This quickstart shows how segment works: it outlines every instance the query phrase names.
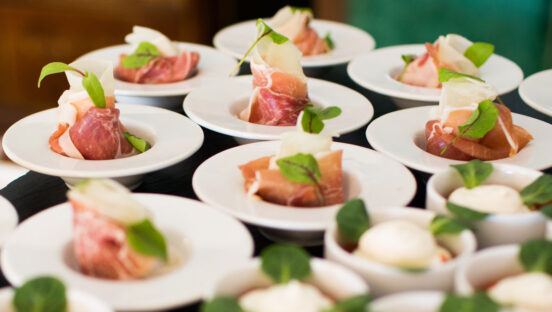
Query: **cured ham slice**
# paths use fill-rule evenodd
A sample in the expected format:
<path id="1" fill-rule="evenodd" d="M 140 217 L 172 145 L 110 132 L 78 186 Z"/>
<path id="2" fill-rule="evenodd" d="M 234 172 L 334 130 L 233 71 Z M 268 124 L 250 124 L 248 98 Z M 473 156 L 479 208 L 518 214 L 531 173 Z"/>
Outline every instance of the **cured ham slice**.
<path id="1" fill-rule="evenodd" d="M 245 180 L 245 187 L 247 192 L 251 194 L 255 194 L 267 201 L 282 205 L 305 207 L 312 207 L 330 205 L 342 203 L 344 199 L 341 162 L 342 158 L 342 150 L 327 153 L 323 156 L 317 158 L 319 169 L 321 173 L 320 190 L 314 184 L 308 184 L 292 182 L 288 180 L 280 173 L 279 169 L 270 169 L 270 163 L 271 157 L 264 157 L 245 164 L 239 167 Z"/>
<path id="2" fill-rule="evenodd" d="M 433 88 L 437 88 L 441 86 L 441 84 L 438 79 L 438 67 L 436 67 L 433 58 L 427 53 L 423 54 L 423 55 L 416 57 L 414 61 L 407 65 L 400 77 L 399 80 L 404 83 L 411 85 L 423 87 Z"/>
<path id="3" fill-rule="evenodd" d="M 196 52 L 186 51 L 177 56 L 163 57 L 157 57 L 148 62 L 148 64 L 139 68 L 126 68 L 122 66 L 121 61 L 127 54 L 121 54 L 119 63 L 115 70 L 114 74 L 116 78 L 125 81 L 135 83 L 152 84 L 169 83 L 183 80 L 191 76 L 195 73 L 200 57 L 200 55 Z"/>

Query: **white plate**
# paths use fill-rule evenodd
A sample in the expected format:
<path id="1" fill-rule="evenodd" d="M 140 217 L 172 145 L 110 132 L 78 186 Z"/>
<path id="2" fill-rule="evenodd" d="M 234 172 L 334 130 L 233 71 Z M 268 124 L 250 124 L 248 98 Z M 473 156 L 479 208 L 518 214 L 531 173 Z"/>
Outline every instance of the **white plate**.
<path id="1" fill-rule="evenodd" d="M 122 104 L 118 103 L 116 107 L 120 109 L 120 120 L 132 133 L 149 141 L 152 145 L 151 149 L 138 155 L 112 160 L 82 160 L 65 157 L 50 150 L 48 142 L 49 137 L 56 128 L 57 108 L 46 110 L 26 117 L 12 125 L 6 132 L 3 139 L 3 147 L 6 154 L 10 159 L 22 166 L 34 171 L 49 175 L 62 177 L 69 184 L 74 184 L 78 179 L 89 178 L 121 178 L 120 182 L 128 186 L 133 186 L 123 179 L 129 177 L 129 181 L 136 183 L 140 181 L 133 181 L 132 177 L 167 167 L 185 159 L 199 149 L 203 142 L 203 133 L 200 127 L 184 116 L 164 109 L 142 105 Z"/>
<path id="2" fill-rule="evenodd" d="M 397 160 L 410 168 L 429 173 L 435 173 L 449 168 L 450 164 L 458 164 L 463 162 L 433 155 L 425 151 L 425 125 L 430 119 L 430 111 L 435 106 L 424 106 L 396 111 L 382 116 L 376 119 L 367 127 L 366 136 L 371 146 L 375 149 Z M 535 138 L 514 157 L 491 161 L 497 163 L 506 163 L 541 170 L 552 166 L 552 145 L 549 137 L 552 132 L 552 125 L 537 119 L 518 114 L 512 112 L 513 123 L 525 129 Z"/>
<path id="3" fill-rule="evenodd" d="M 10 161 L 4 161 L 0 160 L 0 189 L 3 188 L 13 181 L 26 174 L 28 170 L 18 165 L 17 165 Z"/>
<path id="4" fill-rule="evenodd" d="M 220 133 L 244 139 L 265 140 L 278 140 L 283 132 L 294 131 L 295 126 L 270 126 L 256 124 L 244 121 L 238 118 L 239 113 L 248 106 L 250 96 L 252 92 L 252 75 L 230 78 L 224 82 L 196 90 L 190 93 L 184 101 L 184 110 L 189 117 L 200 125 L 204 127 Z M 353 90 L 335 83 L 317 79 L 309 78 L 307 83 L 309 92 L 309 96 L 313 104 L 324 107 L 331 106 L 339 106 L 342 110 L 342 114 L 334 119 L 325 121 L 325 130 L 330 133 L 341 134 L 353 131 L 367 124 L 372 117 L 374 112 L 373 107 L 369 100 L 359 93 Z"/>
<path id="5" fill-rule="evenodd" d="M 519 93 L 523 101 L 529 106 L 542 113 L 552 117 L 552 70 L 545 70 L 532 75 L 525 79 L 521 84 L 519 88 Z"/>
<path id="6" fill-rule="evenodd" d="M 184 95 L 197 88 L 210 85 L 217 80 L 227 78 L 237 65 L 236 60 L 213 48 L 208 46 L 198 44 L 178 42 L 178 45 L 181 50 L 186 50 L 198 52 L 200 56 L 196 74 L 189 78 L 179 82 L 160 84 L 140 84 L 127 82 L 115 79 L 115 96 L 131 96 L 160 97 Z M 101 59 L 113 62 L 114 66 L 117 66 L 120 54 L 132 54 L 132 45 L 124 44 L 104 48 L 90 52 L 80 57 L 79 59 L 87 58 L 92 59 Z"/>
<path id="7" fill-rule="evenodd" d="M 400 56 L 404 54 L 412 54 L 419 55 L 426 52 L 424 44 L 413 44 L 411 45 L 403 45 L 381 48 L 355 58 L 348 66 L 347 71 L 352 80 L 363 87 L 378 93 L 386 95 L 391 97 L 426 102 L 438 102 L 441 92 L 441 88 L 429 88 L 413 86 L 399 82 L 394 77 L 399 74 L 404 66 L 404 62 Z M 504 94 L 513 90 L 520 84 L 523 79 L 523 73 L 517 64 L 497 54 L 493 54 L 484 65 L 479 68 L 481 78 L 492 85 L 497 89 L 499 94 Z"/>
<path id="8" fill-rule="evenodd" d="M 64 281 L 69 288 L 81 289 L 103 300 L 118 310 L 148 311 L 172 308 L 199 300 L 204 294 L 223 273 L 247 262 L 253 251 L 253 241 L 247 229 L 239 222 L 200 202 L 180 197 L 155 194 L 132 194 L 137 200 L 149 207 L 156 225 L 166 236 L 171 252 L 172 260 L 168 271 L 148 278 L 132 281 L 115 281 L 90 277 L 79 272 L 72 251 L 72 209 L 69 203 L 64 203 L 45 210 L 22 222 L 7 242 L 1 258 L 3 271 L 9 282 L 19 287 L 24 281 L 34 276 L 46 274 L 53 275 Z"/>
<path id="9" fill-rule="evenodd" d="M 361 29 L 345 24 L 326 20 L 314 19 L 310 24 L 313 29 L 315 29 L 319 36 L 324 37 L 329 31 L 335 44 L 334 49 L 329 53 L 311 56 L 306 56 L 301 58 L 301 63 L 303 67 L 321 67 L 332 66 L 349 62 L 353 58 L 358 55 L 374 49 L 375 43 L 373 37 Z M 254 43 L 256 32 L 255 20 L 251 20 L 229 26 L 219 31 L 215 36 L 213 40 L 214 46 L 221 51 L 238 59 L 241 59 L 249 48 Z"/>
<path id="10" fill-rule="evenodd" d="M 17 225 L 18 221 L 18 215 L 16 210 L 13 206 L 8 200 L 1 196 L 0 197 L 0 249 L 6 240 Z"/>
<path id="11" fill-rule="evenodd" d="M 198 167 L 193 176 L 192 183 L 194 191 L 201 200 L 245 222 L 264 227 L 292 231 L 323 231 L 332 221 L 335 214 L 341 205 L 334 205 L 326 207 L 308 208 L 289 207 L 275 204 L 260 200 L 253 199 L 247 195 L 244 189 L 244 180 L 238 166 L 259 158 L 276 154 L 281 141 L 266 141 L 243 145 L 224 151 L 208 159 Z M 363 198 L 368 207 L 389 206 L 403 206 L 409 203 L 415 194 L 416 188 L 416 182 L 409 170 L 399 163 L 373 150 L 354 145 L 334 142 L 331 150 L 343 150 L 343 158 L 342 165 L 344 176 L 345 199 L 357 197 Z"/>

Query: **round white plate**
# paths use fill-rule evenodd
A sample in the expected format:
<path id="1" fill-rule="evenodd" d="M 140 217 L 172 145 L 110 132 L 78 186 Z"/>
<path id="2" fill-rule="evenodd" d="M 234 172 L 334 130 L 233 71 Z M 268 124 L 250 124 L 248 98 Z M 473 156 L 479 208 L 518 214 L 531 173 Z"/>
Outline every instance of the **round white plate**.
<path id="1" fill-rule="evenodd" d="M 197 69 L 197 73 L 193 76 L 182 81 L 172 83 L 158 84 L 140 84 L 127 82 L 115 79 L 115 96 L 134 96 L 157 97 L 173 96 L 184 95 L 197 88 L 209 85 L 218 80 L 227 78 L 237 65 L 237 61 L 233 58 L 211 47 L 198 44 L 179 42 L 178 45 L 181 50 L 186 50 L 198 52 L 200 54 L 200 58 Z M 132 46 L 128 44 L 123 44 L 104 48 L 90 52 L 80 57 L 79 59 L 101 59 L 113 62 L 115 68 L 118 64 L 120 54 L 132 54 Z"/>
<path id="2" fill-rule="evenodd" d="M 198 89 L 190 93 L 184 101 L 184 110 L 189 117 L 200 125 L 211 130 L 224 134 L 240 138 L 259 140 L 278 140 L 283 132 L 294 131 L 295 126 L 270 126 L 251 123 L 238 118 L 239 113 L 248 106 L 250 94 L 252 93 L 252 75 L 232 78 L 220 83 L 204 88 Z M 342 114 L 334 119 L 325 121 L 325 129 L 328 133 L 343 134 L 356 130 L 367 124 L 372 117 L 374 112 L 373 107 L 369 100 L 359 93 L 341 85 L 323 80 L 309 78 L 307 83 L 309 92 L 309 96 L 313 104 L 324 107 L 331 106 L 339 106 L 342 110 Z"/>
<path id="3" fill-rule="evenodd" d="M 10 161 L 6 161 L 0 160 L 0 190 L 6 186 L 13 181 L 26 174 L 28 170 L 21 166 L 17 165 Z"/>
<path id="4" fill-rule="evenodd" d="M 171 259 L 166 272 L 161 272 L 151 277 L 132 281 L 115 281 L 91 277 L 80 273 L 72 251 L 72 209 L 69 203 L 64 203 L 45 210 L 22 222 L 7 242 L 3 251 L 1 260 L 4 274 L 11 284 L 18 286 L 31 277 L 46 274 L 55 276 L 64 281 L 69 288 L 80 289 L 100 298 L 118 310 L 147 311 L 171 308 L 200 300 L 203 295 L 224 272 L 247 262 L 253 253 L 253 241 L 247 229 L 239 222 L 200 202 L 180 197 L 155 194 L 132 194 L 137 200 L 149 207 L 157 228 L 164 233 L 169 245 Z"/>
<path id="5" fill-rule="evenodd" d="M 552 69 L 539 72 L 528 77 L 522 82 L 519 88 L 519 93 L 523 101 L 528 105 L 538 111 L 549 116 L 552 116 L 552 87 Z"/>
<path id="6" fill-rule="evenodd" d="M 244 189 L 244 180 L 238 166 L 262 157 L 273 155 L 278 151 L 281 141 L 266 141 L 243 145 L 224 151 L 208 159 L 200 165 L 194 174 L 192 181 L 193 188 L 197 196 L 203 201 L 245 222 L 264 227 L 292 231 L 323 231 L 332 221 L 341 204 L 317 208 L 303 208 L 283 206 L 252 198 L 247 195 Z M 399 163 L 373 150 L 354 145 L 334 142 L 332 146 L 332 150 L 343 150 L 342 166 L 344 175 L 344 190 L 346 199 L 357 197 L 363 198 L 368 207 L 389 206 L 403 206 L 408 204 L 416 193 L 416 182 L 410 171 Z"/>
<path id="7" fill-rule="evenodd" d="M 3 140 L 3 147 L 6 154 L 10 159 L 24 167 L 44 174 L 66 178 L 109 178 L 134 176 L 167 167 L 185 159 L 199 149 L 203 142 L 203 133 L 200 127 L 184 116 L 164 109 L 142 105 L 122 104 L 117 103 L 117 107 L 120 111 L 120 120 L 130 132 L 149 141 L 152 145 L 151 149 L 145 152 L 134 156 L 112 160 L 81 160 L 63 156 L 54 152 L 49 148 L 48 139 L 56 127 L 57 113 L 57 108 L 47 110 L 30 115 L 17 122 L 6 131 Z"/>
<path id="8" fill-rule="evenodd" d="M 438 102 L 440 97 L 441 88 L 427 88 L 408 85 L 397 81 L 394 77 L 399 74 L 404 66 L 404 62 L 400 56 L 404 54 L 412 54 L 419 55 L 426 52 L 424 44 L 413 44 L 411 45 L 403 45 L 381 48 L 365 54 L 354 59 L 348 66 L 347 71 L 352 80 L 363 87 L 378 93 L 397 98 L 419 101 Z M 497 89 L 499 94 L 504 94 L 516 89 L 523 79 L 523 73 L 519 66 L 513 62 L 497 54 L 493 54 L 484 65 L 479 68 L 481 78 L 492 85 Z"/>
<path id="9" fill-rule="evenodd" d="M 375 43 L 373 37 L 366 32 L 358 28 L 345 24 L 326 20 L 314 19 L 310 25 L 317 32 L 320 37 L 324 37 L 329 32 L 331 37 L 335 44 L 334 49 L 329 53 L 311 56 L 306 56 L 301 58 L 301 63 L 303 67 L 321 67 L 332 66 L 349 62 L 353 58 L 358 55 L 374 49 Z M 242 58 L 253 43 L 256 35 L 256 21 L 251 20 L 229 26 L 219 31 L 215 36 L 213 40 L 214 46 L 221 51 L 238 59 Z"/>
<path id="10" fill-rule="evenodd" d="M 450 164 L 458 164 L 463 162 L 433 155 L 425 151 L 425 126 L 430 117 L 430 110 L 435 106 L 424 106 L 391 112 L 376 119 L 367 127 L 366 134 L 368 141 L 373 148 L 397 160 L 410 168 L 429 173 L 435 173 L 449 168 Z M 506 163 L 541 170 L 552 166 L 552 145 L 549 137 L 552 132 L 552 125 L 537 119 L 518 114 L 512 113 L 514 124 L 523 127 L 533 136 L 533 140 L 517 154 L 513 157 L 492 161 L 498 163 Z"/>
<path id="11" fill-rule="evenodd" d="M 11 233 L 16 227 L 18 222 L 18 215 L 16 210 L 13 206 L 8 200 L 1 196 L 0 197 L 0 248 L 1 248 Z"/>

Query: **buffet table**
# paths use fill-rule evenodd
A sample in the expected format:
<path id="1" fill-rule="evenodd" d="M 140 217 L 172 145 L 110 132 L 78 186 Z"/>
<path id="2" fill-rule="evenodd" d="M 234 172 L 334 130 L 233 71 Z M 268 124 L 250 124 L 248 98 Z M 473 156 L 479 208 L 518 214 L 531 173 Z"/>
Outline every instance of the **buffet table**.
<path id="1" fill-rule="evenodd" d="M 238 145 L 233 138 L 204 129 L 205 139 L 202 147 L 192 156 L 186 160 L 167 168 L 147 174 L 142 184 L 134 191 L 144 193 L 158 193 L 176 195 L 194 199 L 197 199 L 192 188 L 192 177 L 195 170 L 203 161 L 221 151 Z M 66 201 L 67 187 L 60 178 L 44 175 L 31 171 L 0 190 L 0 194 L 6 198 L 16 207 L 21 222 L 34 214 L 52 206 Z M 322 73 L 318 73 L 317 77 L 347 86 L 363 94 L 372 102 L 375 112 L 374 118 L 398 109 L 388 97 L 368 91 L 355 84 L 346 74 L 346 65 L 329 68 Z M 514 112 L 537 118 L 552 124 L 552 118 L 537 112 L 523 103 L 516 90 L 501 97 L 507 106 Z M 425 203 L 426 183 L 430 175 L 418 171 L 412 170 L 417 182 L 417 192 L 410 205 L 414 207 L 424 207 Z M 370 148 L 365 136 L 366 126 L 358 130 L 335 139 L 335 141 L 354 144 Z M 263 236 L 255 226 L 247 226 L 255 242 L 255 255 L 259 254 L 260 250 L 272 242 Z M 320 257 L 324 254 L 322 246 L 306 248 L 312 255 Z M 173 311 L 198 311 L 199 303 L 190 306 L 182 307 Z M 0 273 L 0 288 L 9 285 Z M 248 66 L 242 66 L 241 74 L 249 72 Z M 545 172 L 552 173 L 550 168 Z"/>

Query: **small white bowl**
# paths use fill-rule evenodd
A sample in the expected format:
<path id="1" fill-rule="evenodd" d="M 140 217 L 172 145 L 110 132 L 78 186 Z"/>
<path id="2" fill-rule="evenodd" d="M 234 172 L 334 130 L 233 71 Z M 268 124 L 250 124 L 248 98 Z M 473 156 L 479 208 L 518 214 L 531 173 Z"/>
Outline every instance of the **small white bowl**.
<path id="1" fill-rule="evenodd" d="M 114 311 L 114 310 L 98 299 L 86 293 L 71 289 L 67 291 L 67 312 L 110 312 Z M 13 297 L 15 292 L 13 288 L 6 287 L 0 289 L 0 311 L 9 312 L 14 311 L 12 307 L 12 303 Z"/>
<path id="2" fill-rule="evenodd" d="M 474 222 L 476 229 L 475 233 L 478 240 L 478 245 L 482 248 L 497 245 L 506 244 L 521 243 L 531 239 L 544 237 L 546 229 L 546 218 L 538 211 L 518 214 L 492 214 L 483 220 Z M 446 198 L 456 189 L 464 186 L 462 179 L 455 169 L 449 168 L 434 175 L 430 178 L 427 184 L 426 201 L 426 208 L 441 214 L 451 215 L 446 206 Z M 539 177 L 542 173 L 536 170 L 517 166 L 501 164 L 493 164 L 494 169 L 492 173 L 482 184 L 498 184 L 508 186 L 519 191 Z"/>
<path id="3" fill-rule="evenodd" d="M 414 291 L 412 292 L 404 292 L 386 296 L 373 301 L 371 305 L 371 312 L 377 312 L 438 312 L 445 297 L 445 293 L 438 291 Z"/>
<path id="4" fill-rule="evenodd" d="M 9 201 L 2 196 L 0 196 L 0 250 L 8 237 L 17 225 L 19 219 L 18 214 L 15 208 Z"/>
<path id="5" fill-rule="evenodd" d="M 505 245 L 486 249 L 478 252 L 458 268 L 455 277 L 455 289 L 459 294 L 468 295 L 480 290 L 484 290 L 496 282 L 507 277 L 517 275 L 525 271 L 518 259 L 519 245 Z"/>
<path id="6" fill-rule="evenodd" d="M 549 87 L 552 82 L 552 69 L 547 70 L 536 73 L 530 76 L 523 81 L 519 87 L 518 92 L 523 101 L 528 105 L 538 111 L 549 116 L 552 116 L 552 104 L 550 100 L 552 96 L 552 89 Z"/>
<path id="7" fill-rule="evenodd" d="M 352 269 L 358 273 L 370 283 L 372 293 L 376 296 L 380 296 L 397 292 L 413 290 L 436 290 L 449 291 L 453 289 L 454 273 L 457 267 L 474 253 L 477 247 L 474 234 L 470 231 L 466 230 L 458 235 L 440 235 L 438 239 L 439 244 L 445 247 L 455 255 L 453 259 L 445 263 L 431 267 L 421 272 L 409 272 L 400 268 L 379 263 L 356 256 L 342 248 L 337 241 L 338 233 L 335 221 L 325 233 L 325 257 Z M 371 209 L 369 213 L 372 225 L 386 221 L 399 219 L 413 222 L 427 229 L 435 213 L 421 209 L 405 207 L 390 207 L 379 209 Z"/>
<path id="8" fill-rule="evenodd" d="M 313 285 L 330 298 L 334 300 L 342 300 L 357 295 L 369 293 L 369 288 L 362 278 L 352 271 L 342 266 L 323 259 L 313 258 L 310 260 L 312 275 L 303 282 Z M 242 295 L 246 292 L 258 288 L 265 288 L 274 285 L 272 281 L 266 274 L 261 271 L 261 262 L 259 258 L 256 258 L 234 270 L 228 272 L 224 275 L 215 283 L 213 288 L 206 294 L 205 299 L 210 299 L 220 295 L 227 296 L 238 297 Z"/>

